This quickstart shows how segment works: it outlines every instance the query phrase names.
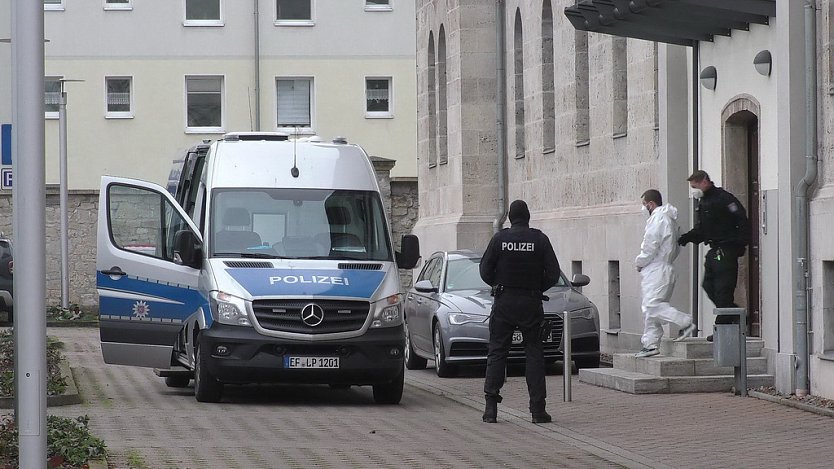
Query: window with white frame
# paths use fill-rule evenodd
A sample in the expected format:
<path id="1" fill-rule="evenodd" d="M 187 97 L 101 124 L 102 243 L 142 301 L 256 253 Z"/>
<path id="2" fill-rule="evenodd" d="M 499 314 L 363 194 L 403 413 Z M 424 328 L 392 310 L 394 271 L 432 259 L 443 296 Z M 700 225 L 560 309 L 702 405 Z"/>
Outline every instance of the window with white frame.
<path id="1" fill-rule="evenodd" d="M 223 127 L 223 76 L 187 76 L 186 84 L 187 131 L 199 132 L 221 132 Z"/>
<path id="2" fill-rule="evenodd" d="M 104 10 L 132 10 L 132 0 L 104 0 Z"/>
<path id="3" fill-rule="evenodd" d="M 366 113 L 366 117 L 393 117 L 392 98 L 392 82 L 390 77 L 370 77 L 365 79 Z"/>
<path id="4" fill-rule="evenodd" d="M 277 129 L 292 132 L 312 132 L 313 84 L 313 78 L 276 78 L 276 100 L 277 104 L 276 115 L 277 119 L 276 123 Z"/>
<path id="5" fill-rule="evenodd" d="M 53 77 L 45 77 L 44 82 L 44 90 L 45 118 L 52 119 L 57 119 L 58 117 L 59 107 L 61 95 L 61 77 L 55 76 Z"/>
<path id="6" fill-rule="evenodd" d="M 133 109 L 132 77 L 105 77 L 106 99 L 106 112 L 105 116 L 108 118 L 125 118 L 134 116 Z"/>
<path id="7" fill-rule="evenodd" d="M 189 26 L 222 26 L 221 7 L 221 0 L 185 0 L 185 20 L 184 25 Z"/>
<path id="8" fill-rule="evenodd" d="M 365 11 L 391 11 L 392 9 L 391 0 L 365 0 Z"/>
<path id="9" fill-rule="evenodd" d="M 44 10 L 64 10 L 65 7 L 64 0 L 43 0 Z"/>
<path id="10" fill-rule="evenodd" d="M 276 0 L 276 24 L 281 25 L 313 25 L 313 0 Z"/>

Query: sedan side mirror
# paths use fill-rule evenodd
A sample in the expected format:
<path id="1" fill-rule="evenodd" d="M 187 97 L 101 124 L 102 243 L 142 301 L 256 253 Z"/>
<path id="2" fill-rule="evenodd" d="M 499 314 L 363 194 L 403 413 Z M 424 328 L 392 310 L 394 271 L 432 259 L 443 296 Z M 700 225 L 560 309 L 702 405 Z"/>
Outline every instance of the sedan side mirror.
<path id="1" fill-rule="evenodd" d="M 574 274 L 571 284 L 574 287 L 582 287 L 586 286 L 590 283 L 590 279 L 587 275 L 581 274 Z"/>
<path id="2" fill-rule="evenodd" d="M 422 280 L 415 283 L 415 290 L 422 293 L 434 293 L 438 292 L 438 288 L 432 285 L 431 281 L 427 280 Z"/>
<path id="3" fill-rule="evenodd" d="M 197 269 L 201 268 L 203 253 L 202 244 L 197 237 L 191 230 L 179 230 L 174 236 L 174 262 Z"/>

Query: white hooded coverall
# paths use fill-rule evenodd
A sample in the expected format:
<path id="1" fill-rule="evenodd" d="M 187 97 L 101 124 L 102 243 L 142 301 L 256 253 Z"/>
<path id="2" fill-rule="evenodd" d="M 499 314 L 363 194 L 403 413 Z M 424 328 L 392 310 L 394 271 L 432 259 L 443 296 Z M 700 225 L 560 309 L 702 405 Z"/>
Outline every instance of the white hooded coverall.
<path id="1" fill-rule="evenodd" d="M 689 326 L 692 322 L 691 315 L 683 313 L 670 305 L 669 301 L 675 287 L 676 275 L 672 264 L 678 255 L 679 249 L 677 242 L 679 231 L 677 220 L 677 209 L 669 204 L 656 207 L 647 220 L 640 253 L 635 260 L 636 267 L 640 270 L 642 293 L 642 309 L 644 317 L 644 333 L 641 339 L 643 347 L 649 349 L 659 347 L 663 332 L 662 323 L 671 323 L 681 328 Z"/>

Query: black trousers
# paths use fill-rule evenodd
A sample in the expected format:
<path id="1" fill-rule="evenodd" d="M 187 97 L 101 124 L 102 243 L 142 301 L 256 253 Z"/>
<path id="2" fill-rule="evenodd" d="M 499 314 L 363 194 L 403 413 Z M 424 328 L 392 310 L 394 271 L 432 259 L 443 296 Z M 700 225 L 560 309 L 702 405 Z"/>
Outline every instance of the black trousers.
<path id="1" fill-rule="evenodd" d="M 540 412 L 545 410 L 546 389 L 544 353 L 541 337 L 541 324 L 544 317 L 541 298 L 505 292 L 494 302 L 489 326 L 490 334 L 484 392 L 487 397 L 497 398 L 504 383 L 508 356 L 514 330 L 518 327 L 522 333 L 526 359 L 525 373 L 530 401 L 530 412 Z"/>
<path id="2" fill-rule="evenodd" d="M 714 247 L 708 251 L 705 258 L 705 270 L 702 285 L 710 300 L 719 308 L 733 308 L 737 306 L 734 300 L 734 295 L 737 284 L 738 274 L 738 253 L 735 249 Z M 733 321 L 732 316 L 716 316 L 715 324 L 729 323 Z"/>

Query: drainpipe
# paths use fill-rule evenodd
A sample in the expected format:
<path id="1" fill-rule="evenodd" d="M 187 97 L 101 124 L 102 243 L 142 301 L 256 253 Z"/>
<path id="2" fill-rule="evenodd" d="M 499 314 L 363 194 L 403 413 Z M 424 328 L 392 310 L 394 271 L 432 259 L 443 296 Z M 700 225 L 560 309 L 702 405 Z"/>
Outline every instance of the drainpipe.
<path id="1" fill-rule="evenodd" d="M 261 131 L 260 118 L 260 59 L 259 22 L 259 0 L 254 0 L 254 79 L 255 77 L 254 84 L 255 127 L 255 131 Z"/>
<path id="2" fill-rule="evenodd" d="M 693 171 L 699 169 L 699 101 L 699 85 L 700 81 L 699 72 L 699 42 L 696 41 L 692 48 L 692 75 L 691 79 L 692 105 L 692 163 Z M 699 294 L 700 290 L 699 281 L 699 245 L 694 245 L 692 252 L 692 286 L 691 307 L 693 323 L 698 327 L 699 323 Z M 693 227 L 696 220 L 697 215 L 696 208 L 699 200 L 692 198 L 692 207 Z"/>
<path id="3" fill-rule="evenodd" d="M 493 231 L 496 233 L 502 229 L 507 215 L 507 209 L 506 194 L 507 190 L 506 173 L 506 150 L 505 146 L 507 129 L 505 121 L 506 103 L 506 80 L 505 63 L 506 59 L 505 42 L 505 0 L 496 0 L 496 88 L 497 105 L 496 126 L 497 137 L 496 146 L 498 162 L 498 209 L 496 217 L 493 223 Z"/>
<path id="4" fill-rule="evenodd" d="M 794 190 L 796 218 L 794 222 L 793 237 L 796 249 L 797 272 L 795 276 L 794 326 L 794 338 L 797 363 L 795 372 L 796 392 L 797 397 L 803 397 L 809 393 L 809 368 L 808 363 L 810 358 L 808 342 L 808 296 L 810 280 L 809 259 L 809 228 L 808 199 L 812 185 L 816 182 L 818 159 L 817 154 L 816 47 L 815 0 L 806 0 L 804 21 L 805 31 L 805 55 L 806 143 L 806 172 Z"/>

